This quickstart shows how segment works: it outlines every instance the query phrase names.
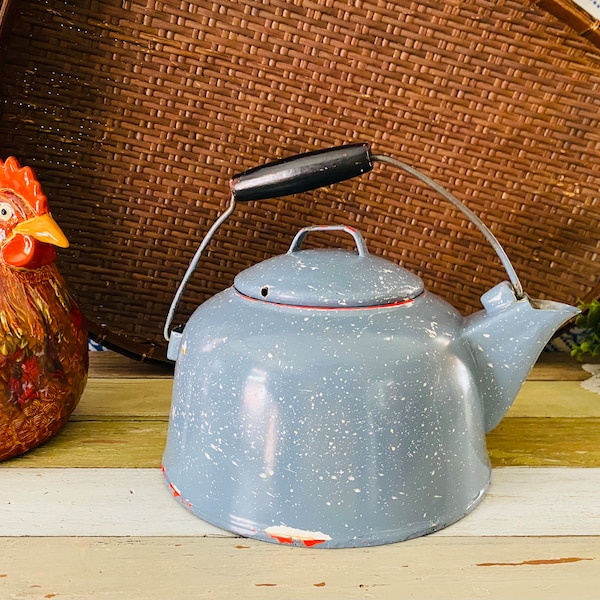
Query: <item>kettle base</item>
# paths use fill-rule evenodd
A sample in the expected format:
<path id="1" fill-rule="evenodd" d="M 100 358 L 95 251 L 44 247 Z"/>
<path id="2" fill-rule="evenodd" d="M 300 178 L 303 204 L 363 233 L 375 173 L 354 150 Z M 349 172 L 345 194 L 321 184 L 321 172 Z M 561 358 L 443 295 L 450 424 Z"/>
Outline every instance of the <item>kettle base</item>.
<path id="1" fill-rule="evenodd" d="M 342 538 L 333 538 L 326 533 L 319 531 L 310 531 L 279 524 L 256 523 L 246 518 L 230 515 L 228 520 L 215 519 L 213 515 L 207 514 L 198 506 L 189 501 L 175 483 L 171 481 L 164 465 L 162 471 L 166 486 L 174 498 L 185 508 L 197 517 L 217 527 L 243 537 L 271 543 L 293 546 L 317 548 L 351 548 L 368 547 L 401 542 L 431 534 L 452 525 L 472 512 L 483 499 L 491 483 L 490 478 L 467 506 L 456 514 L 444 514 L 434 522 L 430 520 L 406 525 L 400 528 L 375 531 L 366 530 L 363 534 Z"/>

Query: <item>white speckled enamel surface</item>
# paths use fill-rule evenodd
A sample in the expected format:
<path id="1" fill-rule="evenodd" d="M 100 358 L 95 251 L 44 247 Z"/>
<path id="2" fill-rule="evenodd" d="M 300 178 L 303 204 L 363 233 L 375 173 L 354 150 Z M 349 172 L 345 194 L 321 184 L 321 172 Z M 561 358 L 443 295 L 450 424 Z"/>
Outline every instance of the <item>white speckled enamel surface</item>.
<path id="1" fill-rule="evenodd" d="M 465 319 L 443 300 L 425 292 L 413 300 L 398 305 L 363 308 L 329 308 L 288 306 L 247 298 L 231 288 L 206 301 L 189 320 L 180 342 L 163 472 L 172 492 L 188 509 L 209 522 L 242 535 L 273 542 L 321 547 L 366 546 L 398 541 L 435 531 L 461 518 L 479 502 L 489 483 L 490 469 L 484 434 L 507 410 L 547 339 L 576 310 L 549 302 L 534 308 L 527 299 L 517 301 L 503 283 L 485 296 L 486 310 Z M 320 532 L 322 540 L 295 534 L 283 535 L 282 531 Z"/>
<path id="2" fill-rule="evenodd" d="M 351 251 L 331 250 L 305 250 L 274 257 L 247 269 L 236 276 L 233 287 L 248 297 L 275 303 L 309 306 L 337 306 L 342 307 L 383 305 L 412 299 L 422 293 L 424 288 L 422 280 L 415 274 L 388 261 L 375 256 L 360 256 Z"/>

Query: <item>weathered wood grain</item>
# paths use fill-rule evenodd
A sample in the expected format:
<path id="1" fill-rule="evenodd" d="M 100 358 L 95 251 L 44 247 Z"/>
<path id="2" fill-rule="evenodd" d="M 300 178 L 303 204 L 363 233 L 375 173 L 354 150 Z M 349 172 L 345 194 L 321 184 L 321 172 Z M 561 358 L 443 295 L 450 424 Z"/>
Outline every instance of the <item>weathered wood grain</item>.
<path id="1" fill-rule="evenodd" d="M 525 381 L 514 403 L 507 413 L 507 417 L 538 417 L 543 418 L 547 417 L 594 418 L 600 417 L 600 395 L 581 388 L 581 381 Z"/>
<path id="2" fill-rule="evenodd" d="M 45 445 L 3 464 L 3 468 L 44 467 L 159 467 L 166 439 L 167 419 L 158 420 L 87 420 L 70 422 L 59 435 Z M 531 418 L 507 418 L 487 437 L 488 449 L 493 466 L 576 466 L 595 467 L 600 466 L 600 419 L 560 418 L 545 419 Z"/>
<path id="3" fill-rule="evenodd" d="M 35 599 L 51 598 L 77 600 L 163 600 L 167 598 L 273 598 L 291 600 L 308 598 L 357 600 L 410 598 L 417 600 L 476 600 L 525 598 L 529 600 L 595 600 L 600 586 L 600 537 L 500 538 L 437 538 L 430 536 L 399 544 L 356 550 L 322 550 L 282 547 L 270 544 L 229 538 L 174 537 L 168 538 L 0 538 L 0 552 L 3 558 L 0 570 L 0 596 L 4 598 Z"/>
<path id="4" fill-rule="evenodd" d="M 72 418 L 78 420 L 89 418 L 116 419 L 126 417 L 168 417 L 171 400 L 173 380 L 169 378 L 144 379 L 136 378 L 94 378 L 89 379 L 85 390 Z"/>
<path id="5" fill-rule="evenodd" d="M 174 364 L 153 362 L 142 362 L 111 351 L 90 352 L 90 377 L 115 378 L 140 377 L 145 378 L 172 377 L 174 369 Z M 566 353 L 543 353 L 538 360 L 529 375 L 529 380 L 548 381 L 554 380 L 575 381 L 584 379 L 588 376 L 583 370 L 580 363 Z"/>
<path id="6" fill-rule="evenodd" d="M 80 469 L 47 468 L 43 469 L 0 469 L 0 536 L 109 536 L 230 535 L 195 517 L 175 501 L 165 485 L 160 469 Z M 494 470 L 491 487 L 480 505 L 467 517 L 434 535 L 439 536 L 517 536 L 600 535 L 600 469 L 569 469 L 509 467 Z"/>
<path id="7" fill-rule="evenodd" d="M 134 417 L 168 417 L 171 400 L 173 382 L 171 378 L 153 379 L 127 378 L 90 378 L 73 418 L 77 420 Z M 600 417 L 600 396 L 581 388 L 580 381 L 526 381 L 509 412 L 508 417 Z"/>
<path id="8" fill-rule="evenodd" d="M 172 377 L 174 369 L 174 364 L 161 363 L 157 362 L 142 362 L 122 355 L 112 351 L 103 351 L 99 352 L 91 352 L 89 372 L 90 377 L 110 378 L 125 378 L 130 377 L 153 378 Z"/>
<path id="9" fill-rule="evenodd" d="M 43 447 L 0 466 L 0 598 L 40 599 L 47 598 L 118 600 L 148 600 L 170 598 L 353 598 L 476 599 L 526 598 L 530 600 L 596 599 L 600 583 L 600 397 L 582 389 L 578 383 L 588 376 L 578 363 L 559 357 L 541 357 L 507 416 L 488 437 L 488 449 L 494 466 L 492 486 L 480 506 L 462 521 L 432 536 L 378 548 L 333 551 L 284 547 L 238 538 L 217 529 L 188 513 L 171 497 L 163 483 L 159 467 L 165 441 L 173 376 L 170 366 L 141 364 L 112 353 L 93 353 L 89 384 L 76 413 L 61 434 Z"/>
<path id="10" fill-rule="evenodd" d="M 529 374 L 528 379 L 534 381 L 581 381 L 589 376 L 582 368 L 582 363 L 573 358 L 567 353 L 559 353 L 543 352 Z"/>
<path id="11" fill-rule="evenodd" d="M 2 464 L 3 468 L 40 467 L 134 467 L 159 467 L 166 438 L 167 423 L 164 419 L 159 421 L 135 420 L 104 420 L 72 421 L 68 423 L 61 433 L 46 444 L 30 452 Z"/>
<path id="12" fill-rule="evenodd" d="M 585 419 L 573 418 L 505 418 L 496 429 L 487 436 L 488 453 L 494 466 L 579 466 L 596 467 L 600 466 L 600 419 L 594 418 Z"/>

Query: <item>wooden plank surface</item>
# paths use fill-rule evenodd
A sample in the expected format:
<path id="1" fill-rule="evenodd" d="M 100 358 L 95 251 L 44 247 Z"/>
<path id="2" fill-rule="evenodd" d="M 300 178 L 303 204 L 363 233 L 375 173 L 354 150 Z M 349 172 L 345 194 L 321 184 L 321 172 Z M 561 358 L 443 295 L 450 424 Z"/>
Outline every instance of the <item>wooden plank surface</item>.
<path id="1" fill-rule="evenodd" d="M 155 421 L 146 419 L 126 420 L 100 420 L 72 421 L 67 424 L 58 436 L 35 450 L 6 462 L 0 468 L 47 467 L 80 468 L 87 467 L 124 468 L 159 467 L 166 439 L 167 424 L 166 420 Z"/>
<path id="2" fill-rule="evenodd" d="M 92 353 L 92 373 L 80 403 L 70 421 L 59 436 L 35 451 L 3 464 L 0 468 L 43 467 L 159 467 L 165 443 L 173 381 L 172 376 L 163 367 L 136 362 L 110 352 Z M 493 466 L 600 466 L 600 395 L 582 389 L 575 367 L 588 376 L 579 364 L 564 357 L 560 360 L 551 359 L 544 368 L 553 369 L 556 377 L 567 377 L 564 381 L 547 381 L 544 376 L 531 379 L 526 382 L 504 420 L 486 439 Z M 143 375 L 148 369 L 154 376 L 148 378 Z"/>
<path id="3" fill-rule="evenodd" d="M 0 538 L 0 597 L 21 599 L 130 600 L 265 598 L 293 600 L 309 598 L 354 600 L 379 599 L 466 600 L 512 599 L 543 600 L 597 600 L 600 587 L 600 537 L 505 538 L 421 538 L 398 544 L 365 549 L 327 550 L 282 547 L 266 543 L 227 538 L 180 537 L 143 538 Z"/>
<path id="4" fill-rule="evenodd" d="M 89 417 L 93 418 L 112 419 L 123 417 L 160 417 L 168 419 L 173 383 L 172 378 L 156 379 L 124 378 L 90 378 L 73 416 L 73 420 L 84 420 Z"/>
<path id="5" fill-rule="evenodd" d="M 559 352 L 543 352 L 529 374 L 528 379 L 536 381 L 580 381 L 586 379 L 589 375 L 582 368 L 582 362 L 576 360 L 567 353 Z"/>
<path id="6" fill-rule="evenodd" d="M 95 418 L 142 417 L 168 417 L 173 383 L 172 378 L 148 379 L 128 377 L 130 378 L 90 378 L 80 402 L 74 414 L 75 419 Z M 583 389 L 578 381 L 526 381 L 507 415 L 509 417 L 600 417 L 600 395 Z"/>
<path id="7" fill-rule="evenodd" d="M 160 469 L 0 469 L 0 536 L 93 536 L 230 535 L 195 517 L 174 500 L 165 485 Z M 515 468 L 494 469 L 490 490 L 475 511 L 457 523 L 434 535 L 439 536 L 517 536 L 600 535 L 600 468 L 593 469 Z"/>
<path id="8" fill-rule="evenodd" d="M 172 366 L 137 363 L 113 353 L 93 353 L 89 382 L 79 407 L 61 434 L 40 449 L 0 465 L 0 598 L 30 599 L 53 598 L 117 600 L 151 600 L 155 598 L 337 598 L 494 599 L 563 600 L 570 597 L 596 600 L 600 583 L 600 396 L 582 389 L 579 383 L 589 376 L 578 363 L 562 356 L 541 357 L 508 414 L 486 440 L 494 468 L 491 489 L 475 512 L 439 533 L 407 542 L 374 548 L 335 551 L 283 547 L 239 538 L 218 529 L 188 513 L 166 490 L 159 467 L 165 442 L 172 388 Z"/>
<path id="9" fill-rule="evenodd" d="M 126 378 L 130 377 L 145 378 L 155 378 L 172 377 L 174 369 L 174 363 L 144 362 L 127 357 L 115 352 L 109 351 L 101 351 L 97 352 L 90 352 L 90 357 L 89 376 L 97 378 Z"/>
<path id="10" fill-rule="evenodd" d="M 174 363 L 143 362 L 129 358 L 115 352 L 108 351 L 90 352 L 90 377 L 113 378 L 125 378 L 130 377 L 153 378 L 172 377 L 174 369 Z M 571 357 L 566 353 L 558 353 L 544 352 L 540 357 L 530 373 L 528 379 L 538 381 L 581 381 L 589 376 L 582 368 L 582 363 Z"/>
<path id="11" fill-rule="evenodd" d="M 577 418 L 600 417 L 600 395 L 581 388 L 581 381 L 525 381 L 514 403 L 507 413 L 506 417 L 562 417 Z"/>
<path id="12" fill-rule="evenodd" d="M 159 467 L 166 440 L 167 419 L 151 420 L 146 419 L 87 420 L 69 422 L 59 435 L 45 445 L 1 465 L 0 468 L 77 467 Z M 487 438 L 488 450 L 493 466 L 600 466 L 600 419 L 562 418 L 543 419 L 527 418 L 506 418 Z"/>
<path id="13" fill-rule="evenodd" d="M 556 418 L 539 419 L 535 418 L 506 418 L 487 437 L 488 452 L 493 466 L 515 466 L 519 465 L 536 466 L 584 466 L 593 467 L 600 466 L 600 419 Z"/>

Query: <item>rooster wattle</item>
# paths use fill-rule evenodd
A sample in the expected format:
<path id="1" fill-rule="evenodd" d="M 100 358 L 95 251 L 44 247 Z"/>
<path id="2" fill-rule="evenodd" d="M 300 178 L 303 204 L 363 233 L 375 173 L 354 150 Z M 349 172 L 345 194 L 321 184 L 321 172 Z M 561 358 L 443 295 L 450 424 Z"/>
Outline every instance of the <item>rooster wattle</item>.
<path id="1" fill-rule="evenodd" d="M 47 200 L 32 170 L 28 167 L 21 167 L 15 158 L 11 157 L 4 162 L 0 160 L 0 461 L 19 455 L 49 440 L 63 427 L 77 404 L 86 384 L 88 363 L 87 333 L 83 317 L 55 264 L 55 246 L 68 247 L 68 241 L 48 211 Z"/>

